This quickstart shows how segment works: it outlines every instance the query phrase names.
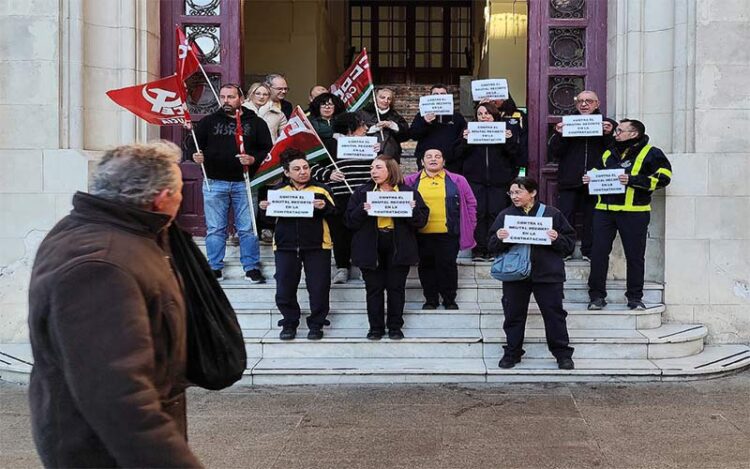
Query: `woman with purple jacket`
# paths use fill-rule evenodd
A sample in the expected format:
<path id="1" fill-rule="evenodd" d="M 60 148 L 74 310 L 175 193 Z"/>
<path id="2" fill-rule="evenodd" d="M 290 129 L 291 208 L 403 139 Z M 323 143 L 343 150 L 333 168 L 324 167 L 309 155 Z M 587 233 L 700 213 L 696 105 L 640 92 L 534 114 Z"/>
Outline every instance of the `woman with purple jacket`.
<path id="1" fill-rule="evenodd" d="M 427 149 L 422 158 L 423 170 L 405 177 L 405 183 L 419 192 L 430 210 L 427 224 L 417 232 L 419 255 L 418 272 L 425 300 L 422 310 L 432 310 L 438 307 L 442 296 L 444 309 L 459 309 L 456 300 L 458 275 L 456 260 L 459 250 L 470 249 L 475 246 L 474 233 L 476 225 L 476 200 L 469 184 L 463 176 L 444 170 L 444 159 L 441 151 L 436 149 Z"/>

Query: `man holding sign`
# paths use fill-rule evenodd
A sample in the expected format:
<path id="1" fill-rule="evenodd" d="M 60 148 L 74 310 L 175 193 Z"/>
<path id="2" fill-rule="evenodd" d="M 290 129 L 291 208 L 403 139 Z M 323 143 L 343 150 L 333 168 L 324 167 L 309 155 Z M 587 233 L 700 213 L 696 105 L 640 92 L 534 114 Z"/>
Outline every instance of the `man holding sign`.
<path id="1" fill-rule="evenodd" d="M 591 227 L 595 198 L 590 196 L 586 188 L 581 182 L 582 176 L 594 167 L 606 147 L 607 138 L 603 134 L 602 117 L 599 108 L 599 98 L 595 92 L 586 90 L 579 93 L 575 98 L 576 111 L 573 116 L 563 116 L 563 122 L 557 124 L 553 133 L 548 142 L 548 154 L 550 159 L 558 162 L 558 195 L 557 206 L 573 227 L 577 224 L 576 214 L 582 214 L 582 231 L 578 234 L 581 241 L 581 254 L 586 261 L 590 258 L 592 239 Z"/>
<path id="2" fill-rule="evenodd" d="M 576 233 L 559 210 L 548 206 L 542 208 L 536 198 L 539 184 L 531 178 L 521 177 L 514 179 L 510 187 L 510 195 L 513 205 L 499 214 L 490 231 L 489 247 L 495 252 L 504 252 L 509 250 L 513 242 L 532 244 L 530 251 L 531 274 L 528 279 L 503 282 L 502 304 L 505 318 L 503 326 L 507 343 L 504 347 L 504 354 L 499 363 L 499 368 L 513 368 L 524 354 L 523 343 L 530 296 L 532 292 L 543 317 L 548 348 L 556 359 L 560 369 L 574 369 L 573 350 L 570 346 L 566 322 L 567 313 L 563 308 L 563 285 L 565 281 L 565 268 L 563 258 L 574 250 Z"/>
<path id="3" fill-rule="evenodd" d="M 271 216 L 278 216 L 273 245 L 276 269 L 276 304 L 283 317 L 278 325 L 282 327 L 280 340 L 291 340 L 295 338 L 301 312 L 297 297 L 297 290 L 301 277 L 301 271 L 304 266 L 311 313 L 307 320 L 309 331 L 307 339 L 318 340 L 323 337 L 323 326 L 328 324 L 326 318 L 329 311 L 330 269 L 332 242 L 326 218 L 335 212 L 333 195 L 324 185 L 311 181 L 311 171 L 304 152 L 290 147 L 280 155 L 286 180 L 269 192 L 269 200 L 260 201 L 259 207 Z M 271 195 L 278 198 L 272 201 Z"/>
<path id="4" fill-rule="evenodd" d="M 440 151 L 444 158 L 447 170 L 460 173 L 462 167 L 453 159 L 453 145 L 460 137 L 466 125 L 464 117 L 459 113 L 453 110 L 449 113 L 441 114 L 430 112 L 425 109 L 420 108 L 420 112 L 415 115 L 410 128 L 411 138 L 418 142 L 414 153 L 418 169 L 422 170 L 422 160 L 426 151 L 430 149 L 436 149 Z M 432 85 L 429 96 L 450 96 L 446 86 L 441 84 Z"/>
<path id="5" fill-rule="evenodd" d="M 661 150 L 648 144 L 649 140 L 643 122 L 623 118 L 615 131 L 615 143 L 597 162 L 594 169 L 622 171 L 617 177 L 624 191 L 599 195 L 595 208 L 593 224 L 594 240 L 591 253 L 591 269 L 588 282 L 590 301 L 588 310 L 600 310 L 606 306 L 606 280 L 609 263 L 609 257 L 616 234 L 620 234 L 625 255 L 627 268 L 626 295 L 628 308 L 641 311 L 646 308 L 642 301 L 643 293 L 647 232 L 650 219 L 650 205 L 652 192 L 665 187 L 670 183 L 672 175 L 670 163 Z M 591 177 L 585 174 L 582 178 L 583 184 L 591 184 Z"/>

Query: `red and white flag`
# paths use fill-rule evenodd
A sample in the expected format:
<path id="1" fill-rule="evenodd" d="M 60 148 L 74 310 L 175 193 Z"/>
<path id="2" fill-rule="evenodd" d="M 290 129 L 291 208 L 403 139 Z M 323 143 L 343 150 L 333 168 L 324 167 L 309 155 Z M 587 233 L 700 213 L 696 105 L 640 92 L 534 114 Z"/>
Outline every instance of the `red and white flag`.
<path id="1" fill-rule="evenodd" d="M 350 66 L 338 80 L 330 86 L 330 91 L 343 100 L 350 112 L 358 110 L 367 102 L 374 87 L 368 58 L 366 48 L 363 49 Z"/>
<path id="2" fill-rule="evenodd" d="M 185 88 L 177 73 L 155 81 L 119 89 L 107 91 L 107 95 L 117 104 L 127 109 L 139 117 L 150 123 L 162 126 L 171 125 L 184 125 L 191 120 L 185 104 Z"/>
<path id="3" fill-rule="evenodd" d="M 289 148 L 295 148 L 305 153 L 310 164 L 324 159 L 327 155 L 327 151 L 302 109 L 298 105 L 290 116 L 288 123 L 280 129 L 279 135 L 273 147 L 258 169 L 249 186 L 254 187 L 259 186 L 276 179 L 283 173 L 280 156 L 283 151 Z"/>
<path id="4" fill-rule="evenodd" d="M 180 27 L 176 27 L 176 32 L 177 54 L 176 72 L 180 80 L 184 81 L 190 76 L 200 68 L 198 56 L 200 52 L 195 43 L 188 39 Z"/>

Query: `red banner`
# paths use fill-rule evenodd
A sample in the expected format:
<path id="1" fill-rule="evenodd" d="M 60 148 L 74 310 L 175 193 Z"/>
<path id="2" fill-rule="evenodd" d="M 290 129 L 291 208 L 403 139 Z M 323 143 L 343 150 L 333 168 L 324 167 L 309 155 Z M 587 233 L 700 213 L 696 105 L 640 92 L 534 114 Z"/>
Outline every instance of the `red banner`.
<path id="1" fill-rule="evenodd" d="M 176 30 L 177 56 L 176 72 L 181 81 L 185 80 L 200 68 L 198 56 L 200 52 L 194 42 L 188 40 L 181 28 L 177 27 Z"/>
<path id="2" fill-rule="evenodd" d="M 373 89 L 373 85 L 370 67 L 366 49 L 364 47 L 358 56 L 357 56 L 350 66 L 336 82 L 330 86 L 330 91 L 342 99 L 347 106 L 348 110 L 353 112 L 361 108 L 368 100 Z"/>
<path id="3" fill-rule="evenodd" d="M 183 82 L 175 74 L 155 81 L 124 88 L 108 91 L 107 95 L 117 104 L 125 108 L 150 123 L 162 126 L 171 125 L 183 125 L 191 119 L 185 104 L 185 90 Z"/>

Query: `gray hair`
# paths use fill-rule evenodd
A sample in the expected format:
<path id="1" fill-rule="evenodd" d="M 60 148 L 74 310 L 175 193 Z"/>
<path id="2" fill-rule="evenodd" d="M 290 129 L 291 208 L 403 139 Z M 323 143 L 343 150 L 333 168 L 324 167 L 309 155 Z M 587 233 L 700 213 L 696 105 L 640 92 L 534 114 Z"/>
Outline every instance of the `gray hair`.
<path id="1" fill-rule="evenodd" d="M 163 189 L 177 190 L 179 183 L 173 172 L 172 165 L 179 163 L 181 159 L 181 149 L 172 142 L 162 140 L 141 144 L 123 145 L 107 151 L 93 172 L 90 193 L 105 199 L 143 208 L 149 206 Z"/>
<path id="2" fill-rule="evenodd" d="M 282 74 L 273 73 L 271 74 L 266 75 L 264 83 L 268 86 L 270 87 L 272 85 L 272 81 L 277 78 L 280 78 L 286 80 L 286 77 Z"/>

